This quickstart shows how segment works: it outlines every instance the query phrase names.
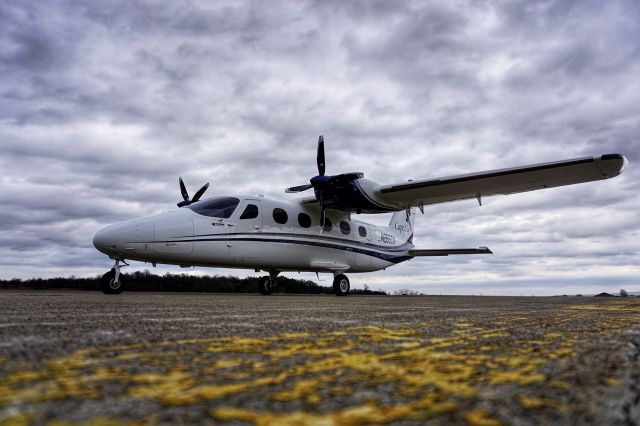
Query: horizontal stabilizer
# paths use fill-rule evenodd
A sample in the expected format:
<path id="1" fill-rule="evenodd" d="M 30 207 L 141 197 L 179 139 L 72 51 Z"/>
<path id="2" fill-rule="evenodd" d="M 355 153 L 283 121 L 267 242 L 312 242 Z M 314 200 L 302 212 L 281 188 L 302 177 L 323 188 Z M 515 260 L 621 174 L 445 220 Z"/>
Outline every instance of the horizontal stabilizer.
<path id="1" fill-rule="evenodd" d="M 448 249 L 412 249 L 408 251 L 408 256 L 446 256 L 450 255 L 471 254 L 491 254 L 493 253 L 489 248 L 485 247 L 481 247 L 477 248 Z"/>

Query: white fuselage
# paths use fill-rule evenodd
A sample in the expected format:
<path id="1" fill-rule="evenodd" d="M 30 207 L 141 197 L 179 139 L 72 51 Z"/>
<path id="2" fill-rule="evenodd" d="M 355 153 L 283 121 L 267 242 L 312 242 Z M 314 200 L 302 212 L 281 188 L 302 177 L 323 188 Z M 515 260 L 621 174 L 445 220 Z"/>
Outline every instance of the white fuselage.
<path id="1" fill-rule="evenodd" d="M 332 224 L 331 229 L 321 230 L 318 205 L 270 200 L 260 196 L 237 196 L 233 197 L 217 197 L 201 201 L 174 211 L 128 221 L 109 226 L 99 231 L 93 239 L 97 249 L 115 259 L 128 259 L 152 263 L 233 268 L 243 268 L 270 271 L 355 272 L 368 272 L 383 269 L 410 258 L 407 253 L 412 247 L 412 229 L 396 229 L 401 227 L 381 227 L 357 220 L 351 220 L 349 215 L 334 211 L 327 212 L 327 217 Z M 223 201 L 238 204 L 225 210 L 218 208 Z"/>

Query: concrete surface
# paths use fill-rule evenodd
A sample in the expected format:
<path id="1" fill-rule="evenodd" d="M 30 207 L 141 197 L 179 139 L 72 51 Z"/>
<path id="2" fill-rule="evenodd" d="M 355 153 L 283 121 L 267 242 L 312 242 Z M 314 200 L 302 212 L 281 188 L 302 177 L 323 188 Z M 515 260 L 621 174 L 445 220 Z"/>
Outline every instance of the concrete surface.
<path id="1" fill-rule="evenodd" d="M 472 425 L 595 424 L 638 424 L 640 397 L 640 299 L 473 297 L 345 297 L 326 296 L 127 293 L 117 296 L 77 291 L 0 291 L 0 424 L 257 424 L 261 425 L 336 424 L 468 424 Z"/>

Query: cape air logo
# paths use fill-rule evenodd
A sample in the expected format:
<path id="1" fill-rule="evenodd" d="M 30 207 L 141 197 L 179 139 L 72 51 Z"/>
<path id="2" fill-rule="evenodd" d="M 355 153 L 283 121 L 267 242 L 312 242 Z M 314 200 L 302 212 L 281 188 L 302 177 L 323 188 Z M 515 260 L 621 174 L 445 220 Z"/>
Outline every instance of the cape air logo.
<path id="1" fill-rule="evenodd" d="M 406 224 L 404 225 L 396 223 L 395 225 L 395 229 L 401 232 L 410 232 L 411 230 L 411 228 L 409 224 Z"/>

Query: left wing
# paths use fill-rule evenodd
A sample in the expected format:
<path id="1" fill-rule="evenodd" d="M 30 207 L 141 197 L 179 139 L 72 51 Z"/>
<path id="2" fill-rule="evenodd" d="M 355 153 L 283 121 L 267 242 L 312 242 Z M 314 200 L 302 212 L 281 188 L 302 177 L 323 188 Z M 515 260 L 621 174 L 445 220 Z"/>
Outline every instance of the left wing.
<path id="1" fill-rule="evenodd" d="M 476 198 L 480 201 L 481 197 L 502 194 L 509 194 L 605 179 L 617 176 L 621 173 L 626 163 L 626 158 L 619 154 L 606 154 L 601 156 L 581 158 L 505 169 L 501 169 L 442 178 L 421 180 L 389 185 L 383 185 L 377 188 L 374 194 L 374 198 L 384 204 L 422 207 L 424 205 Z"/>

